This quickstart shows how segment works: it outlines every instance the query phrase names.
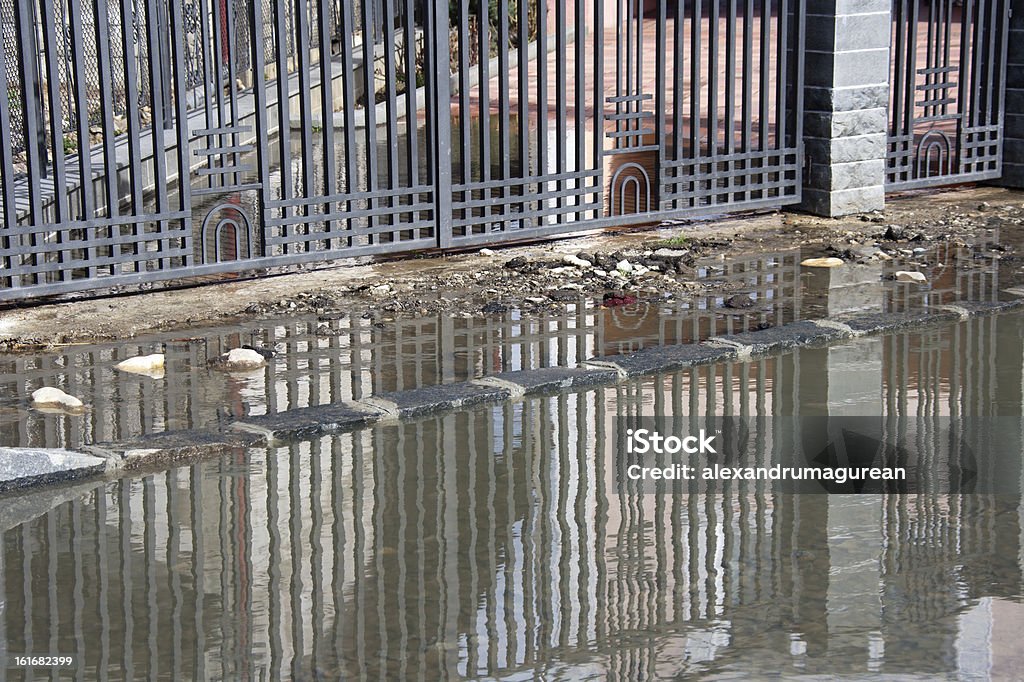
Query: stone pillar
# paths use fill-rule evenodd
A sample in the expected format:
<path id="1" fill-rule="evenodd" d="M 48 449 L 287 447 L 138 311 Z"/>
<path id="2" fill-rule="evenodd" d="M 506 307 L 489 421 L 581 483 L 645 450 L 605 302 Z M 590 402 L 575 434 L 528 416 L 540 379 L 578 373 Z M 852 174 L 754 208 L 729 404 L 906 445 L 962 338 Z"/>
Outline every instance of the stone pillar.
<path id="1" fill-rule="evenodd" d="M 804 117 L 805 170 L 801 209 L 819 215 L 834 217 L 884 208 L 885 163 L 888 111 L 889 44 L 891 31 L 891 0 L 807 0 Z"/>
<path id="2" fill-rule="evenodd" d="M 1024 0 L 1011 0 L 1011 14 L 1007 58 L 1004 121 L 1004 139 L 1002 177 L 993 183 L 1009 187 L 1024 188 Z"/>

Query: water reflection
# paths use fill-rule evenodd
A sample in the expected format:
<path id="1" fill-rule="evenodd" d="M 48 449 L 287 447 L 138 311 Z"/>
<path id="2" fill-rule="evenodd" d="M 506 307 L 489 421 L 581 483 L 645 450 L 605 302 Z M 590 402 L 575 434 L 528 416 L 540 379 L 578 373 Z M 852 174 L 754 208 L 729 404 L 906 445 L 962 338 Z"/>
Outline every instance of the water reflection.
<path id="1" fill-rule="evenodd" d="M 997 316 L 942 328 L 647 378 L 611 388 L 513 403 L 231 456 L 138 479 L 86 486 L 48 512 L 15 514 L 10 497 L 3 502 L 2 601 L 7 653 L 76 652 L 83 667 L 67 677 L 256 679 L 353 677 L 439 679 L 491 676 L 512 679 L 648 678 L 700 673 L 737 676 L 903 674 L 919 679 L 1012 675 L 1022 661 L 1013 636 L 1023 623 L 1021 495 L 828 497 L 775 495 L 752 483 L 725 484 L 712 495 L 644 496 L 610 486 L 616 453 L 606 440 L 615 416 L 632 413 L 766 415 L 813 414 L 1021 415 L 1024 316 Z"/>
<path id="2" fill-rule="evenodd" d="M 810 253 L 797 249 L 746 255 L 725 260 L 710 257 L 697 263 L 697 280 L 722 282 L 708 294 L 608 309 L 585 299 L 557 311 L 529 314 L 514 310 L 502 316 L 400 316 L 393 320 L 364 319 L 359 309 L 351 315 L 301 315 L 181 332 L 154 334 L 131 340 L 77 346 L 36 354 L 0 354 L 0 444 L 71 448 L 169 430 L 207 427 L 245 416 L 366 397 L 373 394 L 464 380 L 508 370 L 575 364 L 591 357 L 621 353 L 653 345 L 695 342 L 717 335 L 860 311 L 898 311 L 966 300 L 996 300 L 1015 274 L 1003 272 L 986 239 L 974 249 L 945 246 L 911 257 L 930 278 L 928 288 L 891 281 L 894 272 L 908 265 L 902 260 L 828 270 L 800 269 L 799 262 Z M 228 376 L 208 368 L 208 360 L 231 348 L 247 344 L 276 350 L 279 354 L 263 372 L 248 377 Z M 56 386 L 82 399 L 91 409 L 81 418 L 28 411 L 22 399 L 43 385 Z M 167 354 L 167 375 L 158 381 L 112 369 L 123 358 L 162 351 Z M 749 294 L 756 304 L 750 309 L 725 309 L 723 300 L 737 291 Z"/>

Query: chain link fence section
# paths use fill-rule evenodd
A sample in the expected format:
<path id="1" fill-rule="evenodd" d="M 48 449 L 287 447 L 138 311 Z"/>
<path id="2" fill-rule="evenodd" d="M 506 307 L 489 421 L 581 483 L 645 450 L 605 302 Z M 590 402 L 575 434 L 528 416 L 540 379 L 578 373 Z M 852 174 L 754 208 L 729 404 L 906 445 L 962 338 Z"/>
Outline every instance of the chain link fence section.
<path id="1" fill-rule="evenodd" d="M 18 66 L 19 61 L 15 20 L 16 0 L 0 0 L 0 31 L 2 31 L 2 47 L 5 56 L 6 72 L 4 76 L 5 89 L 3 95 L 8 100 L 11 123 L 12 140 L 15 152 L 21 152 L 24 148 L 24 120 L 22 104 L 22 89 Z"/>

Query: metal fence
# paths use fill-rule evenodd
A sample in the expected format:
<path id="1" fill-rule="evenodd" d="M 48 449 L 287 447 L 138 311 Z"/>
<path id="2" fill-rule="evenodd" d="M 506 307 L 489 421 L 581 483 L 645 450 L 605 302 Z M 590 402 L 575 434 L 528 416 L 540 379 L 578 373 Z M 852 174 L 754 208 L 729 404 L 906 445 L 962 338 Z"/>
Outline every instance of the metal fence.
<path id="1" fill-rule="evenodd" d="M 803 8 L 800 0 L 725 3 L 568 0 L 461 0 L 445 4 L 392 0 L 364 2 L 252 0 L 121 0 L 90 3 L 64 0 L 56 3 L 17 3 L 5 28 L 4 71 L 14 98 L 0 101 L 0 136 L 17 142 L 0 150 L 3 232 L 0 236 L 0 301 L 364 255 L 525 239 L 602 226 L 798 202 Z M 81 150 L 65 140 L 90 140 Z"/>
<path id="2" fill-rule="evenodd" d="M 1009 0 L 894 0 L 887 172 L 887 188 L 906 189 L 999 177 L 1001 173 L 1005 76 L 1010 4 Z"/>

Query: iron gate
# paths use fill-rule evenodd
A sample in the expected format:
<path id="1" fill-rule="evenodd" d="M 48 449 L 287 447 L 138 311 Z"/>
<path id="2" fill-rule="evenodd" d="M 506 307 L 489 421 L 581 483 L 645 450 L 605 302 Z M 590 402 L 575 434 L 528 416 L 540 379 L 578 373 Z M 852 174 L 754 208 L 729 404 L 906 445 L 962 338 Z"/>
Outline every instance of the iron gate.
<path id="1" fill-rule="evenodd" d="M 995 178 L 1001 176 L 1005 77 L 1010 0 L 894 0 L 889 125 L 886 183 L 889 189 L 907 189 Z"/>
<path id="2" fill-rule="evenodd" d="M 605 226 L 787 204 L 800 201 L 803 0 L 453 0 L 449 4 L 404 0 L 91 0 L 59 0 L 18 2 L 13 49 L 4 48 L 0 72 L 14 75 L 16 97 L 0 98 L 0 137 L 26 143 L 0 147 L 3 229 L 0 233 L 0 300 L 227 273 L 362 255 L 520 240 Z"/>

